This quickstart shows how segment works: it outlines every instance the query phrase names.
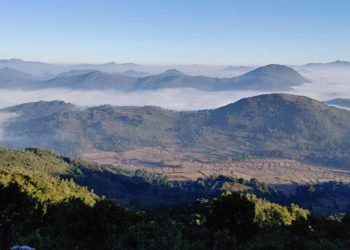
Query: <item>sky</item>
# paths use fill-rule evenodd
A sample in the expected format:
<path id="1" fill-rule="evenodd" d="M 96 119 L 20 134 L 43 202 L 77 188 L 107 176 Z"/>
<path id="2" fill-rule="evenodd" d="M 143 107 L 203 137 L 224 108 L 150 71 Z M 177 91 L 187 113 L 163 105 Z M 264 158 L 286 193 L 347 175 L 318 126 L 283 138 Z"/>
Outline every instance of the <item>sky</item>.
<path id="1" fill-rule="evenodd" d="M 346 0 L 207 0 L 122 0 L 9 0 L 0 0 L 0 58 L 17 58 L 55 63 L 102 63 L 112 61 L 119 63 L 132 62 L 146 64 L 186 64 L 255 65 L 271 63 L 292 64 L 299 64 L 311 62 L 325 62 L 337 60 L 350 60 L 350 1 Z"/>

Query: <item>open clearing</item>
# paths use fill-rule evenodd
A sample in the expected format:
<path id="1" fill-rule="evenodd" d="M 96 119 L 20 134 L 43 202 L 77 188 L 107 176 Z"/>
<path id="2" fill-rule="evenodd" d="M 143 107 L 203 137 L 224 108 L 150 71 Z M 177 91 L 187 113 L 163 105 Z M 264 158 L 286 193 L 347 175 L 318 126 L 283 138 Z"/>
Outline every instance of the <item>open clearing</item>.
<path id="1" fill-rule="evenodd" d="M 350 171 L 326 168 L 318 166 L 305 164 L 294 160 L 268 158 L 252 158 L 244 160 L 222 160 L 218 157 L 192 152 L 179 152 L 171 148 L 145 147 L 146 148 L 132 150 L 123 152 L 110 152 L 93 150 L 82 154 L 84 159 L 104 164 L 109 164 L 119 166 L 130 170 L 143 169 L 155 173 L 165 175 L 171 180 L 193 180 L 206 177 L 222 175 L 248 179 L 255 178 L 260 181 L 272 185 L 279 186 L 300 184 L 325 182 L 334 180 L 335 181 L 350 182 Z"/>

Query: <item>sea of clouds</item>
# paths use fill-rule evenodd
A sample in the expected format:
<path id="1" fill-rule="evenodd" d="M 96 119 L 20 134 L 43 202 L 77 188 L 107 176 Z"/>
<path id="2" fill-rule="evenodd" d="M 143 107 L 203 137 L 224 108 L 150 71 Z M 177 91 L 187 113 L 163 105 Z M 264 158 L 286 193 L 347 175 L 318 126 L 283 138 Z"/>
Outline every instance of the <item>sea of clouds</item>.
<path id="1" fill-rule="evenodd" d="M 15 90 L 11 89 L 4 89 L 0 90 L 0 108 L 3 108 L 29 102 L 60 100 L 82 106 L 94 106 L 106 104 L 110 104 L 116 106 L 139 106 L 152 105 L 175 110 L 188 110 L 211 109 L 226 105 L 235 102 L 242 98 L 268 93 L 270 92 L 248 91 L 226 91 L 210 92 L 187 88 L 180 88 L 176 89 L 166 89 L 151 91 L 146 91 L 124 92 L 112 90 L 90 90 L 88 91 L 65 89 Z M 338 98 L 350 98 L 350 88 L 342 84 L 308 83 L 301 86 L 296 87 L 291 91 L 285 93 L 307 96 L 322 101 Z"/>
<path id="2" fill-rule="evenodd" d="M 106 104 L 117 106 L 139 106 L 152 105 L 175 110 L 189 110 L 212 109 L 232 103 L 242 98 L 268 93 L 270 92 L 248 91 L 223 91 L 211 92 L 188 88 L 179 88 L 175 89 L 164 89 L 149 91 L 124 92 L 113 90 L 88 90 L 56 89 L 23 90 L 21 89 L 0 89 L 0 109 L 18 104 L 43 100 L 45 101 L 60 100 L 82 106 L 94 106 Z M 305 75 L 311 82 L 292 88 L 294 89 L 285 93 L 307 96 L 321 101 L 325 101 L 336 98 L 350 98 L 350 73 L 344 72 L 339 73 L 338 72 L 311 72 Z"/>
<path id="3" fill-rule="evenodd" d="M 166 89 L 147 91 L 124 92 L 113 90 L 89 90 L 89 91 L 66 89 L 45 89 L 33 90 L 11 89 L 0 89 L 0 109 L 24 103 L 35 102 L 42 100 L 47 101 L 60 100 L 78 105 L 84 107 L 108 104 L 116 106 L 143 106 L 147 105 L 158 106 L 168 109 L 185 111 L 217 108 L 237 101 L 244 98 L 272 92 L 246 91 L 223 91 L 211 92 L 188 88 L 178 88 L 176 89 Z M 343 98 L 350 99 L 350 86 L 347 80 L 348 78 L 343 73 L 341 78 L 336 78 L 335 75 L 328 77 L 321 74 L 306 76 L 313 81 L 296 87 L 284 93 L 307 96 L 320 101 L 325 101 L 337 98 Z M 2 141 L 9 137 L 5 131 L 6 124 L 16 118 L 16 114 L 4 111 L 0 111 L 0 140 Z"/>

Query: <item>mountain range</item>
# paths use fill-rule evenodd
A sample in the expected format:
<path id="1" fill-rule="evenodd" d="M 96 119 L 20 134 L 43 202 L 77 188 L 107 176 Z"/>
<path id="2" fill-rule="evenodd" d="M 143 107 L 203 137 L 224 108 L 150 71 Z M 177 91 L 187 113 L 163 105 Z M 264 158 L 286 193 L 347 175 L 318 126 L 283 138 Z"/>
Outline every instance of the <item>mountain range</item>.
<path id="1" fill-rule="evenodd" d="M 146 77 L 139 80 L 136 88 L 147 89 L 155 89 L 168 87 L 188 87 L 206 90 L 226 90 L 239 89 L 244 90 L 277 91 L 288 90 L 293 86 L 299 85 L 308 81 L 308 80 L 292 69 L 286 66 L 271 64 L 251 71 L 240 76 L 231 78 L 216 78 L 200 76 L 189 76 L 181 72 L 174 69 L 169 70 L 159 75 Z"/>
<path id="2" fill-rule="evenodd" d="M 336 108 L 306 97 L 283 94 L 270 94 L 243 99 L 237 102 L 217 109 L 187 112 L 177 112 L 150 106 L 142 107 L 114 107 L 109 105 L 87 108 L 83 108 L 59 101 L 30 103 L 3 109 L 1 113 L 15 113 L 17 117 L 7 120 L 3 127 L 6 137 L 2 139 L 1 145 L 12 147 L 42 147 L 49 148 L 66 155 L 79 155 L 87 151 L 96 150 L 103 152 L 122 152 L 135 149 L 152 148 L 174 149 L 180 153 L 189 152 L 202 154 L 223 159 L 233 159 L 237 160 L 247 157 L 260 157 L 292 159 L 332 167 L 350 169 L 350 163 L 349 151 L 350 145 L 350 112 Z"/>
<path id="3" fill-rule="evenodd" d="M 39 83 L 40 88 L 58 88 L 81 89 L 109 89 L 128 90 L 132 90 L 133 85 L 135 81 L 135 78 L 127 76 L 116 74 L 112 74 L 99 71 L 89 71 L 82 70 L 78 71 L 71 71 L 66 74 L 62 74 L 52 79 Z"/>
<path id="4" fill-rule="evenodd" d="M 204 76 L 191 76 L 179 71 L 175 69 L 170 69 L 160 74 L 146 76 L 148 73 L 133 70 L 120 73 L 111 73 L 99 71 L 89 68 L 85 69 L 73 70 L 61 73 L 47 80 L 42 80 L 38 79 L 34 82 L 32 79 L 25 84 L 24 78 L 22 81 L 15 81 L 19 77 L 14 74 L 12 82 L 7 75 L 6 81 L 0 81 L 0 86 L 3 88 L 15 87 L 38 88 L 59 88 L 82 89 L 113 89 L 125 91 L 146 90 L 151 90 L 165 88 L 193 88 L 210 91 L 237 90 L 279 91 L 283 91 L 290 90 L 292 86 L 297 86 L 310 81 L 291 68 L 283 65 L 278 65 L 272 64 L 253 70 L 238 77 L 226 78 L 219 78 Z M 8 72 L 11 69 L 6 68 Z"/>
<path id="5" fill-rule="evenodd" d="M 12 59 L 4 59 L 0 60 L 0 68 L 7 67 L 11 68 L 27 73 L 37 76 L 41 77 L 45 76 L 45 77 L 59 74 L 67 71 L 76 70 L 96 70 L 108 72 L 123 72 L 132 69 L 136 70 L 142 66 L 137 64 L 131 63 L 125 63 L 119 64 L 112 62 L 101 64 L 52 64 L 33 61 L 26 61 L 19 59 L 14 58 Z"/>
<path id="6" fill-rule="evenodd" d="M 338 60 L 335 61 L 326 63 L 309 63 L 304 65 L 298 66 L 297 67 L 297 68 L 307 70 L 311 70 L 309 71 L 316 70 L 349 70 L 350 68 L 350 62 L 346 61 Z"/>

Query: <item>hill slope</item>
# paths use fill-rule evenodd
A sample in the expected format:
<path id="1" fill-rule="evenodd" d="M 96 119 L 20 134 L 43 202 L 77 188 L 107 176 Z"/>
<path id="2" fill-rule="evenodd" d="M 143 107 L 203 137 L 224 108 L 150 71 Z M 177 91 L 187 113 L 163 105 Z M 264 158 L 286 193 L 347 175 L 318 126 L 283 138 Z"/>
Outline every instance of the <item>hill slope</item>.
<path id="1" fill-rule="evenodd" d="M 347 249 L 349 245 L 349 216 L 313 217 L 310 212 L 294 204 L 284 206 L 258 198 L 254 195 L 243 193 L 225 193 L 214 199 L 199 199 L 194 202 L 176 203 L 176 207 L 159 208 L 156 213 L 135 211 L 127 209 L 112 200 L 98 197 L 84 188 L 78 186 L 71 180 L 63 180 L 53 176 L 56 168 L 59 173 L 67 166 L 75 171 L 72 175 L 84 175 L 77 170 L 93 168 L 85 163 L 57 156 L 45 150 L 31 149 L 24 151 L 18 151 L 1 149 L 0 154 L 0 249 L 9 249 L 15 245 L 27 245 L 40 249 L 196 249 L 230 249 L 233 244 L 243 249 L 268 249 L 275 246 L 285 249 L 298 245 L 303 249 L 320 249 L 324 248 Z M 215 180 L 200 180 L 196 183 L 190 183 L 177 190 L 178 198 L 198 190 L 218 190 L 216 197 L 221 193 L 221 187 L 229 185 L 245 186 L 254 189 L 260 185 L 255 181 L 232 180 L 222 177 Z M 330 183 L 323 191 L 323 186 L 305 187 L 298 191 L 303 204 L 307 205 L 317 196 L 316 204 L 318 210 L 324 201 L 321 197 L 325 195 L 327 199 L 333 197 L 335 191 L 343 191 L 343 184 Z M 161 188 L 153 183 L 150 189 L 153 195 L 166 200 L 172 188 Z M 144 192 L 145 180 L 137 177 L 129 186 L 125 185 L 126 193 L 138 189 Z M 259 193 L 269 198 L 269 187 L 261 184 Z M 95 185 L 98 180 L 102 186 L 106 179 L 94 177 Z M 109 189 L 118 189 L 118 179 Z M 350 189 L 348 185 L 343 195 L 347 196 Z M 110 171 L 111 176 L 119 174 Z M 95 165 L 98 169 L 104 167 Z M 125 176 L 128 180 L 134 178 Z M 338 202 L 337 195 L 334 203 Z M 137 186 L 137 181 L 142 184 Z"/>
<path id="2" fill-rule="evenodd" d="M 9 140 L 2 141 L 2 145 L 18 147 L 45 147 L 53 149 L 63 154 L 78 154 L 88 150 L 115 151 L 113 152 L 150 147 L 174 148 L 179 152 L 195 152 L 213 155 L 223 158 L 231 157 L 239 159 L 244 156 L 267 157 L 277 157 L 300 160 L 332 166 L 349 168 L 350 159 L 349 155 L 350 137 L 350 117 L 349 112 L 332 107 L 306 97 L 281 94 L 272 94 L 243 99 L 237 102 L 218 109 L 192 112 L 176 112 L 154 107 L 113 107 L 108 105 L 83 109 L 76 108 L 72 105 L 43 102 L 35 104 L 26 104 L 2 110 L 2 112 L 17 112 L 18 118 L 8 122 L 5 128 Z M 39 113 L 35 111 L 46 110 L 52 105 L 67 107 L 54 109 L 50 112 Z"/>
<path id="3" fill-rule="evenodd" d="M 25 87 L 34 83 L 35 77 L 31 75 L 11 68 L 7 67 L 3 68 L 0 68 L 0 88 L 12 88 Z"/>
<path id="4" fill-rule="evenodd" d="M 110 74 L 98 71 L 86 71 L 83 70 L 70 72 L 41 83 L 41 87 L 58 87 L 62 88 L 83 89 L 106 89 L 131 90 L 135 81 L 135 79 L 131 77 L 122 75 L 114 74 Z M 79 72 L 83 72 L 80 75 Z"/>
<path id="5" fill-rule="evenodd" d="M 97 196 L 85 188 L 76 185 L 73 181 L 60 179 L 60 176 L 64 174 L 73 173 L 73 169 L 61 158 L 45 150 L 40 150 L 34 149 L 22 151 L 17 151 L 6 149 L 0 149 L 0 186 L 7 186 L 15 183 L 21 190 L 29 195 L 34 199 L 38 200 L 42 205 L 46 205 L 74 198 L 79 198 L 87 204 L 93 204 L 97 200 Z"/>
<path id="6" fill-rule="evenodd" d="M 262 67 L 258 68 L 243 75 L 233 79 L 233 86 L 237 89 L 261 90 L 265 91 L 270 90 L 289 90 L 293 86 L 297 86 L 310 80 L 307 79 L 291 68 L 283 65 L 272 64 Z"/>

